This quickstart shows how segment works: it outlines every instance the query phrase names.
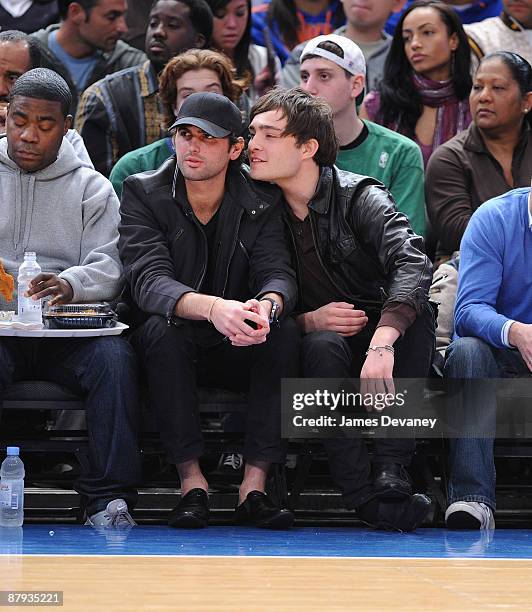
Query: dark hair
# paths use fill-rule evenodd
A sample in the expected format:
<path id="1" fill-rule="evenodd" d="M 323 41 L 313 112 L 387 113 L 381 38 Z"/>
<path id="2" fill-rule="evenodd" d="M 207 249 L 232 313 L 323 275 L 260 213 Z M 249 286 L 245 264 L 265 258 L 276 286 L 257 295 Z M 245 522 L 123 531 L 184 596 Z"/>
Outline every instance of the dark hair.
<path id="1" fill-rule="evenodd" d="M 300 28 L 300 24 L 297 13 L 296 0 L 271 0 L 267 13 L 267 21 L 270 27 L 274 28 L 274 24 L 277 24 L 283 41 L 287 47 L 291 49 L 299 43 L 298 31 Z M 342 3 L 339 1 L 332 17 L 332 27 L 336 29 L 344 25 L 346 21 Z"/>
<path id="2" fill-rule="evenodd" d="M 510 72 L 513 79 L 518 85 L 520 92 L 523 97 L 528 93 L 532 91 L 532 66 L 527 60 L 520 55 L 516 53 L 508 51 L 498 51 L 489 54 L 483 57 L 480 62 L 476 72 L 478 72 L 479 68 L 486 62 L 495 59 L 499 59 L 503 62 Z M 524 117 L 532 128 L 532 112 L 527 112 Z"/>
<path id="3" fill-rule="evenodd" d="M 36 39 L 25 33 L 17 30 L 8 30 L 4 31 L 0 31 L 0 43 L 17 43 L 21 42 L 27 44 L 30 58 L 30 67 L 34 68 L 39 66 L 41 61 L 41 56 L 39 43 Z"/>
<path id="4" fill-rule="evenodd" d="M 211 70 L 217 74 L 220 80 L 223 94 L 235 104 L 242 94 L 247 82 L 236 77 L 236 72 L 230 60 L 223 54 L 213 50 L 205 49 L 191 49 L 172 58 L 165 67 L 159 78 L 159 97 L 165 107 L 166 117 L 169 124 L 174 122 L 173 106 L 175 106 L 177 95 L 176 83 L 179 78 L 188 71 L 206 69 Z"/>
<path id="5" fill-rule="evenodd" d="M 532 91 L 532 67 L 529 62 L 520 55 L 516 53 L 507 51 L 497 51 L 484 56 L 481 60 L 477 68 L 477 72 L 481 65 L 490 60 L 499 59 L 504 63 L 509 70 L 513 78 L 518 85 L 522 96 L 523 96 Z"/>
<path id="6" fill-rule="evenodd" d="M 252 6 L 251 0 L 247 0 L 248 12 L 248 20 L 242 37 L 236 46 L 234 52 L 234 63 L 238 76 L 244 77 L 250 75 L 253 77 L 255 76 L 252 65 L 249 60 L 249 49 L 251 42 L 251 30 L 252 18 L 251 14 Z M 206 0 L 211 8 L 214 18 L 224 10 L 231 0 Z"/>
<path id="7" fill-rule="evenodd" d="M 335 133 L 331 108 L 328 103 L 311 95 L 302 89 L 298 87 L 287 90 L 279 88 L 275 88 L 260 98 L 251 109 L 250 122 L 259 114 L 280 109 L 287 122 L 283 135 L 294 135 L 297 144 L 301 145 L 311 139 L 316 139 L 320 145 L 314 157 L 315 162 L 321 166 L 332 166 L 335 162 L 338 149 L 338 141 Z"/>
<path id="8" fill-rule="evenodd" d="M 379 122 L 386 126 L 398 125 L 396 130 L 414 139 L 416 124 L 422 113 L 423 106 L 420 94 L 414 86 L 411 76 L 414 71 L 407 58 L 405 51 L 402 31 L 404 20 L 410 13 L 418 8 L 432 8 L 438 12 L 447 29 L 449 36 L 456 34 L 459 42 L 453 57 L 451 78 L 456 96 L 461 101 L 469 96 L 472 84 L 470 72 L 470 50 L 467 37 L 460 20 L 456 13 L 449 5 L 437 0 L 416 0 L 402 15 L 397 25 L 385 63 L 383 78 L 379 85 L 380 99 L 380 109 L 378 115 Z"/>
<path id="9" fill-rule="evenodd" d="M 20 96 L 57 102 L 61 103 L 61 111 L 64 117 L 68 116 L 72 99 L 72 95 L 66 81 L 57 73 L 46 68 L 36 68 L 27 72 L 17 79 L 10 93 L 10 102 L 16 96 Z"/>
<path id="10" fill-rule="evenodd" d="M 205 48 L 209 48 L 212 35 L 213 23 L 213 19 L 212 12 L 207 1 L 205 0 L 174 0 L 175 2 L 183 4 L 189 8 L 189 19 L 195 31 L 203 35 L 205 39 Z M 150 13 L 153 8 L 160 0 L 154 0 L 150 8 Z"/>
<path id="11" fill-rule="evenodd" d="M 87 15 L 87 20 L 89 19 L 91 10 L 97 3 L 98 5 L 99 0 L 58 0 L 58 5 L 59 15 L 61 19 L 66 19 L 68 12 L 69 6 L 74 3 L 79 4 L 83 8 Z"/>

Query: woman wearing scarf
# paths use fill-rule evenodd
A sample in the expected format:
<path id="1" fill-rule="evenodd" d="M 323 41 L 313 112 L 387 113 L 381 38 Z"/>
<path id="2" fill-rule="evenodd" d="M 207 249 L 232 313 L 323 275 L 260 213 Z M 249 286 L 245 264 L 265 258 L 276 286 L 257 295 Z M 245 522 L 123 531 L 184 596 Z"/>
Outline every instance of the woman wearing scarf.
<path id="1" fill-rule="evenodd" d="M 471 88 L 470 63 L 470 50 L 462 24 L 453 9 L 442 2 L 431 0 L 417 0 L 404 13 L 395 32 L 385 66 L 383 79 L 378 90 L 370 93 L 366 98 L 360 115 L 405 135 L 414 140 L 422 150 L 425 167 L 434 149 L 468 127 L 471 121 L 468 98 Z"/>

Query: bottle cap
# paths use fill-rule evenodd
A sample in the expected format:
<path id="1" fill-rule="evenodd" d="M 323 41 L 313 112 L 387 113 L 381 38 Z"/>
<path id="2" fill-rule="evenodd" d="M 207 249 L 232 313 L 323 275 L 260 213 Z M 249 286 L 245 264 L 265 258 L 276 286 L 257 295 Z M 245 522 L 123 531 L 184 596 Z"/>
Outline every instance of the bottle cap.
<path id="1" fill-rule="evenodd" d="M 20 447 L 7 447 L 7 455 L 10 456 L 19 456 L 20 449 L 18 448 Z"/>

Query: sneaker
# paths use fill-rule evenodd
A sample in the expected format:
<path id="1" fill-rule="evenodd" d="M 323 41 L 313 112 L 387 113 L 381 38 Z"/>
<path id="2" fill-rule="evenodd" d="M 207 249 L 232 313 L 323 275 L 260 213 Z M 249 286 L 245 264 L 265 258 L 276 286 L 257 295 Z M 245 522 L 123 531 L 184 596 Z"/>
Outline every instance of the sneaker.
<path id="1" fill-rule="evenodd" d="M 122 499 L 116 499 L 108 503 L 106 509 L 88 517 L 84 524 L 86 525 L 98 527 L 108 527 L 125 528 L 137 525 L 129 513 L 127 503 Z"/>
<path id="2" fill-rule="evenodd" d="M 216 468 L 212 472 L 212 474 L 222 478 L 237 482 L 241 481 L 244 465 L 244 459 L 242 455 L 237 453 L 224 453 L 220 455 Z"/>
<path id="3" fill-rule="evenodd" d="M 234 470 L 239 471 L 243 466 L 243 455 L 235 453 L 228 454 L 223 454 L 220 458 L 217 468 L 218 471 Z"/>
<path id="4" fill-rule="evenodd" d="M 486 504 L 481 502 L 458 501 L 451 504 L 447 509 L 445 516 L 445 520 L 447 528 L 452 529 L 495 529 L 495 522 L 492 509 Z"/>

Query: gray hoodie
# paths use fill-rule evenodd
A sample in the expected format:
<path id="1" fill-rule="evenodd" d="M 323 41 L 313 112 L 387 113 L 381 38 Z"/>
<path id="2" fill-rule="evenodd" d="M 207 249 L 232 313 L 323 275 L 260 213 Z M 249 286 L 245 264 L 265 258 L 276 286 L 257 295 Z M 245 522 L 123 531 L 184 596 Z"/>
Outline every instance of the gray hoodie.
<path id="1" fill-rule="evenodd" d="M 122 269 L 117 249 L 119 213 L 119 202 L 110 182 L 79 159 L 69 141 L 64 138 L 56 162 L 33 174 L 22 171 L 7 155 L 7 138 L 0 140 L 0 255 L 7 272 L 16 277 L 26 251 L 35 251 L 43 272 L 57 273 L 70 283 L 74 292 L 73 302 L 89 302 L 112 299 L 118 295 L 122 286 Z M 6 305 L 0 296 L 0 308 L 14 310 L 17 301 Z"/>

